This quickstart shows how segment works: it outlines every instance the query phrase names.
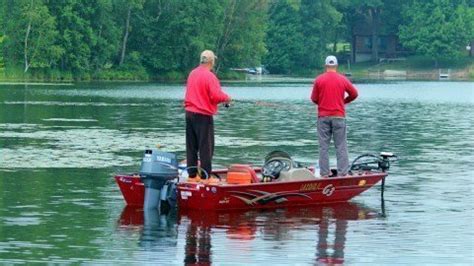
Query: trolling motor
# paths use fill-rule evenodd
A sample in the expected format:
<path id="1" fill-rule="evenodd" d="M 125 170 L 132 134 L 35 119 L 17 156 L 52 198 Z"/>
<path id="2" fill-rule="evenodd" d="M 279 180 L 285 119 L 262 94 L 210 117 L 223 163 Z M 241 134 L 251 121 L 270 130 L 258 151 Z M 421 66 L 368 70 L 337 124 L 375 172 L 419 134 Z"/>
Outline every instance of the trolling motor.
<path id="1" fill-rule="evenodd" d="M 381 152 L 379 156 L 372 154 L 364 154 L 359 156 L 354 159 L 350 168 L 351 171 L 379 171 L 386 172 L 390 167 L 391 159 L 396 161 L 397 156 L 392 153 L 388 152 Z M 381 189 L 381 197 L 383 203 L 384 192 L 385 180 L 385 176 L 382 180 Z"/>
<path id="2" fill-rule="evenodd" d="M 397 157 L 397 156 L 390 152 L 381 152 L 380 155 L 382 158 L 383 159 L 379 162 L 379 166 L 382 170 L 384 172 L 388 170 L 389 170 L 390 166 L 390 158 L 396 159 Z"/>
<path id="3" fill-rule="evenodd" d="M 166 201 L 168 196 L 173 188 L 171 180 L 178 178 L 178 163 L 176 155 L 172 153 L 163 152 L 156 149 L 147 149 L 145 151 L 140 170 L 140 178 L 145 187 L 144 210 L 155 209 L 160 209 L 161 200 Z"/>
<path id="4" fill-rule="evenodd" d="M 349 170 L 354 171 L 365 171 L 380 170 L 385 173 L 390 167 L 390 158 L 398 158 L 393 153 L 387 152 L 381 152 L 379 156 L 372 154 L 364 154 L 359 156 L 354 159 Z"/>

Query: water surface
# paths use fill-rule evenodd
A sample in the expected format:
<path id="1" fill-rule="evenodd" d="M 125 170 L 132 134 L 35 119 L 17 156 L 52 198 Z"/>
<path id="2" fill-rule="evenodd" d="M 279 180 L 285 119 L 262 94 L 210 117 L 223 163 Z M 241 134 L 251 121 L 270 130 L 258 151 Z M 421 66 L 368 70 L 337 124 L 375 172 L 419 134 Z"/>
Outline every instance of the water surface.
<path id="1" fill-rule="evenodd" d="M 351 158 L 366 152 L 392 151 L 400 157 L 387 180 L 384 203 L 380 199 L 380 187 L 376 186 L 349 203 L 317 207 L 217 214 L 181 213 L 174 212 L 166 216 L 150 215 L 145 218 L 140 210 L 126 208 L 112 177 L 115 173 L 137 171 L 143 149 L 157 145 L 184 158 L 184 116 L 182 108 L 183 87 L 179 85 L 139 84 L 81 84 L 69 86 L 0 85 L 0 263 L 25 263 L 43 262 L 66 263 L 134 263 L 180 264 L 200 262 L 221 265 L 250 264 L 305 265 L 340 263 L 350 264 L 474 264 L 473 190 L 474 144 L 474 84 L 466 82 L 394 82 L 379 84 L 357 84 L 361 97 L 348 107 L 348 142 Z M 309 165 L 317 162 L 317 146 L 315 108 L 308 99 L 311 84 L 256 84 L 244 83 L 225 86 L 225 90 L 237 100 L 230 109 L 222 109 L 216 119 L 216 138 L 215 167 L 238 163 L 261 164 L 266 153 L 276 149 L 288 151 L 296 160 Z"/>

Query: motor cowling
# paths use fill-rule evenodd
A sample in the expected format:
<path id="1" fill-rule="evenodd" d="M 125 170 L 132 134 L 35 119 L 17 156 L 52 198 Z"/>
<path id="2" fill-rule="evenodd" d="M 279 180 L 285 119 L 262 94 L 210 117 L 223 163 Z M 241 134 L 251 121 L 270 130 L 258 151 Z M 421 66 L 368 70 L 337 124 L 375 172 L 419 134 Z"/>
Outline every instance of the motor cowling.
<path id="1" fill-rule="evenodd" d="M 168 190 L 166 185 L 169 181 L 178 177 L 178 162 L 176 154 L 161 151 L 157 149 L 147 149 L 144 154 L 140 170 L 140 178 L 143 183 L 145 188 L 144 209 L 150 209 L 159 208 L 161 199 L 166 195 L 164 190 Z"/>
<path id="2" fill-rule="evenodd" d="M 156 189 L 160 189 L 164 184 L 168 180 L 170 180 L 178 177 L 178 163 L 176 155 L 172 153 L 164 152 L 160 151 L 156 149 L 147 149 L 145 151 L 140 170 L 140 176 L 142 181 L 146 187 L 151 187 Z"/>

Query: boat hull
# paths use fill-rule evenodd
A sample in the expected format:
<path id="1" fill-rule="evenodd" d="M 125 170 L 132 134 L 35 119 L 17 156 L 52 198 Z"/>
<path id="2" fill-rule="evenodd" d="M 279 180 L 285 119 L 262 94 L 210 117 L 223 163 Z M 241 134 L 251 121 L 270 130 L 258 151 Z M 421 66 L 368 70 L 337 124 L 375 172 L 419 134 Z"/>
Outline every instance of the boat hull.
<path id="1" fill-rule="evenodd" d="M 220 210 L 243 209 L 273 208 L 324 204 L 347 201 L 360 194 L 374 185 L 387 176 L 386 172 L 366 172 L 360 174 L 338 177 L 285 182 L 255 183 L 243 185 L 191 183 L 181 182 L 177 184 L 177 198 L 179 208 L 184 210 L 188 209 L 195 210 Z M 115 177 L 126 202 L 130 206 L 143 206 L 144 194 L 144 187 L 138 176 L 128 175 L 119 175 Z"/>
<path id="2" fill-rule="evenodd" d="M 145 191 L 144 185 L 140 179 L 139 175 L 115 175 L 115 179 L 121 191 L 127 206 L 132 206 L 143 207 Z"/>

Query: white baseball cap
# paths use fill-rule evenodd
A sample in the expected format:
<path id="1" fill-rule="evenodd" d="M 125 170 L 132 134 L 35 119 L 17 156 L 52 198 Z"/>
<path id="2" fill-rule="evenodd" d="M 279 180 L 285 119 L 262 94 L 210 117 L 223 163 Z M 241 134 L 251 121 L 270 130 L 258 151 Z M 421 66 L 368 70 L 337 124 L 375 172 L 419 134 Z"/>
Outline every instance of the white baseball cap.
<path id="1" fill-rule="evenodd" d="M 331 55 L 329 56 L 327 56 L 325 60 L 325 65 L 328 66 L 337 66 L 338 64 L 337 58 L 335 56 Z"/>

